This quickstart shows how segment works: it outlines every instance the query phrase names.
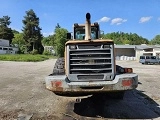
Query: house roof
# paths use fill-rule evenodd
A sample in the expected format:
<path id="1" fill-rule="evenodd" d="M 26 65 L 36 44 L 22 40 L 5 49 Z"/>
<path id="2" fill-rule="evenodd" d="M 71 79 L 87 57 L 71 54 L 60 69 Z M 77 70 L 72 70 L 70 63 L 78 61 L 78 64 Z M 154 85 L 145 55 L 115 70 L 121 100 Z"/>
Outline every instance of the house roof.
<path id="1" fill-rule="evenodd" d="M 160 48 L 160 45 L 148 45 L 151 47 L 156 48 Z"/>
<path id="2" fill-rule="evenodd" d="M 136 49 L 142 50 L 145 49 L 149 49 L 153 48 L 153 47 L 146 45 L 138 45 L 137 44 Z"/>
<path id="3" fill-rule="evenodd" d="M 130 48 L 142 50 L 145 49 L 160 48 L 160 45 L 149 45 L 143 44 L 141 45 L 115 45 L 115 48 L 125 48 L 123 49 Z"/>
<path id="4" fill-rule="evenodd" d="M 115 45 L 115 48 L 133 48 L 134 49 L 136 45 Z"/>

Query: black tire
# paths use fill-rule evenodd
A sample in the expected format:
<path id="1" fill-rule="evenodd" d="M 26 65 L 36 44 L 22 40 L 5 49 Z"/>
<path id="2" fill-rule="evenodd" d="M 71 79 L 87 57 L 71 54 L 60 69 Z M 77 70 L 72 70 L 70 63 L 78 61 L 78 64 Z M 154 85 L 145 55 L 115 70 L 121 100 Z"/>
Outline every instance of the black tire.
<path id="1" fill-rule="evenodd" d="M 145 65 L 148 65 L 148 62 L 145 62 Z"/>
<path id="2" fill-rule="evenodd" d="M 64 65 L 65 63 L 64 58 L 58 58 L 54 66 L 53 72 L 52 75 L 64 75 L 65 73 Z"/>

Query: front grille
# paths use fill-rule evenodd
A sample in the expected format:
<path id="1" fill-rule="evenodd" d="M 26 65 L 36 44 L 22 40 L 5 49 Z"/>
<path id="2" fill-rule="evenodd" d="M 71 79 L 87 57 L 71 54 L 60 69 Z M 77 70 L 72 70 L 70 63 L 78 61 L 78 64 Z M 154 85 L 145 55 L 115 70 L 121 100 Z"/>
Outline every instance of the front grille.
<path id="1" fill-rule="evenodd" d="M 112 45 L 108 45 L 107 48 L 103 48 L 104 45 L 102 44 L 97 45 L 92 43 L 93 44 L 86 44 L 76 45 L 76 48 L 78 49 L 69 49 L 69 74 L 72 75 L 77 75 L 77 79 L 80 81 L 95 80 L 102 80 L 105 78 L 104 75 L 104 74 L 108 74 L 110 79 L 112 79 L 111 75 L 113 75 L 113 64 L 112 59 L 113 55 L 112 54 L 113 52 Z"/>
<path id="2" fill-rule="evenodd" d="M 103 50 L 98 49 L 96 50 L 82 50 L 70 51 L 70 74 L 76 74 L 81 73 L 79 74 L 84 74 L 88 73 L 86 74 L 99 73 L 110 73 L 112 70 L 111 59 L 111 55 L 110 50 L 103 49 Z"/>

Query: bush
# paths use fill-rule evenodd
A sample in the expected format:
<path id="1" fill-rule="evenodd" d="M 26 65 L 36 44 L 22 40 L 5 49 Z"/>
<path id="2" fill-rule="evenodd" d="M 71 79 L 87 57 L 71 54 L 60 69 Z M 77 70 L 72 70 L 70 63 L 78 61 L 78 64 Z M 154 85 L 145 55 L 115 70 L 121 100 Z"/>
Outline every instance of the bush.
<path id="1" fill-rule="evenodd" d="M 52 55 L 52 53 L 46 50 L 43 52 L 43 55 Z"/>
<path id="2" fill-rule="evenodd" d="M 38 54 L 38 50 L 34 49 L 32 52 L 31 50 L 31 54 L 34 55 Z"/>

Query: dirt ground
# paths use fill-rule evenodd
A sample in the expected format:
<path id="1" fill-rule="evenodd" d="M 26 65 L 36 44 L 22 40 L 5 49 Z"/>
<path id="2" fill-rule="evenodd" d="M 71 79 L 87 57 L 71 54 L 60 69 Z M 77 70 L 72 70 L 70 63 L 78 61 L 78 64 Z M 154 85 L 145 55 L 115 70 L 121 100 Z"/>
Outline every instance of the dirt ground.
<path id="1" fill-rule="evenodd" d="M 76 97 L 64 97 L 58 96 L 51 92 L 45 89 L 44 78 L 52 72 L 53 67 L 56 60 L 51 59 L 41 62 L 12 62 L 0 61 L 0 120 L 55 120 L 90 120 L 113 119 L 160 119 L 160 65 L 142 65 L 136 61 L 117 61 L 117 65 L 118 64 L 124 67 L 132 67 L 135 73 L 139 74 L 139 87 L 135 90 L 126 92 L 123 100 L 116 100 L 111 98 L 107 96 L 90 96 L 82 97 L 80 102 L 76 104 Z"/>

